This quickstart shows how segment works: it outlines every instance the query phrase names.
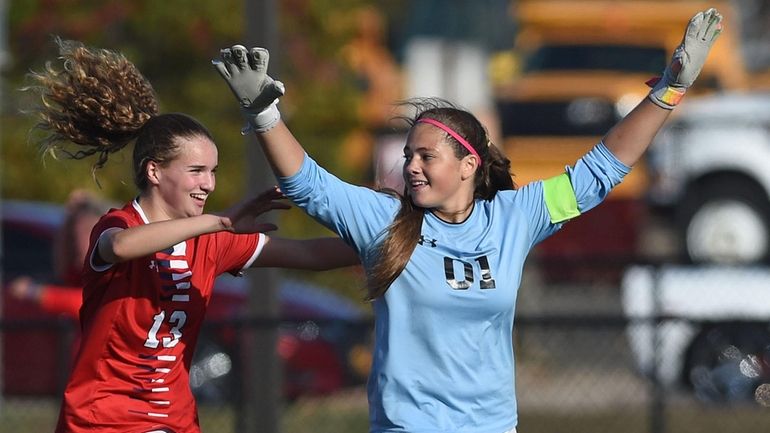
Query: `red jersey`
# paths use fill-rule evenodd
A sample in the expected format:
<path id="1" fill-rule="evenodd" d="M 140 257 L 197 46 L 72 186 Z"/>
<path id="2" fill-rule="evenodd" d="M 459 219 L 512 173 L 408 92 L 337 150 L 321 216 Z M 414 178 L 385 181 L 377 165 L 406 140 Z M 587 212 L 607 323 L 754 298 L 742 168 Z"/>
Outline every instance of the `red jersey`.
<path id="1" fill-rule="evenodd" d="M 83 305 L 80 312 L 82 343 L 64 394 L 57 432 L 143 432 L 166 428 L 178 433 L 199 432 L 197 410 L 189 384 L 189 371 L 197 339 L 216 277 L 225 272 L 237 273 L 255 260 L 265 242 L 262 234 L 238 235 L 226 231 L 199 236 L 143 258 L 98 267 L 90 260 L 84 271 Z M 136 200 L 119 209 L 114 209 L 101 218 L 92 231 L 88 257 L 92 257 L 97 241 L 105 230 L 116 227 L 123 229 L 148 223 Z"/>

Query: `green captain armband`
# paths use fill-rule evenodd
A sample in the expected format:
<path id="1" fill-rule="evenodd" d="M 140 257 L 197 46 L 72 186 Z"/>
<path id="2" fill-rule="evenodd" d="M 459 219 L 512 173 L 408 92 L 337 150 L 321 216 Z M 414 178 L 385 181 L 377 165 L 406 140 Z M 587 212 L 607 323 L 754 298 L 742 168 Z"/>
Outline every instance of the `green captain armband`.
<path id="1" fill-rule="evenodd" d="M 563 172 L 563 174 L 544 180 L 543 183 L 544 199 L 550 216 L 551 223 L 558 223 L 566 221 L 576 217 L 580 215 L 574 190 L 571 184 L 568 174 Z"/>

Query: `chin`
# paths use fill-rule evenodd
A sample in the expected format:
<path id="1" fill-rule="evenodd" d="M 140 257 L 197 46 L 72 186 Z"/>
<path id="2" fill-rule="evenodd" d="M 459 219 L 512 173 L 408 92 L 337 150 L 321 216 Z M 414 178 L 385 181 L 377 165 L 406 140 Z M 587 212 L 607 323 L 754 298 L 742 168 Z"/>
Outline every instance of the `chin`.
<path id="1" fill-rule="evenodd" d="M 412 203 L 417 207 L 428 209 L 434 207 L 431 203 L 427 203 L 426 201 L 422 200 L 416 199 L 412 196 Z"/>

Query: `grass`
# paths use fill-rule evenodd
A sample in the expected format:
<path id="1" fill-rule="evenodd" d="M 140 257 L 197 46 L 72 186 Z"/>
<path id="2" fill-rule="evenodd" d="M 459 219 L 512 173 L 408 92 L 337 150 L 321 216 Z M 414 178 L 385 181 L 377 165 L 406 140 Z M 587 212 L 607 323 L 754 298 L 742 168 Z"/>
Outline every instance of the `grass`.
<path id="1" fill-rule="evenodd" d="M 348 432 L 365 433 L 368 429 L 368 417 L 365 393 L 361 389 L 348 392 L 342 392 L 330 397 L 299 400 L 285 407 L 281 422 L 282 432 L 301 433 L 341 433 Z M 0 433 L 50 433 L 55 429 L 59 408 L 59 401 L 53 398 L 41 399 L 30 399 L 14 398 L 0 401 Z M 212 405 L 199 405 L 199 418 L 203 433 L 234 433 L 235 412 L 230 406 Z"/>
<path id="2" fill-rule="evenodd" d="M 580 410 L 539 409 L 523 411 L 520 415 L 519 431 L 529 433 L 601 433 L 605 432 L 648 433 L 652 431 L 648 408 L 643 406 L 629 406 L 623 408 Z M 364 433 L 368 431 L 366 399 L 363 390 L 355 390 L 330 397 L 300 400 L 284 408 L 281 426 L 283 433 Z M 690 401 L 686 402 L 678 401 L 667 407 L 662 432 L 669 433 L 717 433 L 730 432 L 753 433 L 767 433 L 770 423 L 770 408 L 755 405 L 739 406 L 709 406 Z M 50 433 L 54 430 L 58 409 L 58 402 L 53 399 L 10 399 L 0 403 L 0 433 Z M 227 407 L 201 405 L 199 412 L 203 433 L 233 433 L 235 414 L 233 410 Z"/>

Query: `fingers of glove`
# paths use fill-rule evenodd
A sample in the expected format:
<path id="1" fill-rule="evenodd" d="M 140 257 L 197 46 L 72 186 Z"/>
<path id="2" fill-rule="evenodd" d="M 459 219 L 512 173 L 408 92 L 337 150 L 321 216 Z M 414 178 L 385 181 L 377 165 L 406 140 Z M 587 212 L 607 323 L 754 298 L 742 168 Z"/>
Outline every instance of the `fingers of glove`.
<path id="1" fill-rule="evenodd" d="M 246 48 L 242 45 L 234 45 L 231 49 L 233 62 L 239 69 L 243 70 L 249 67 L 247 56 L 247 52 Z"/>
<path id="2" fill-rule="evenodd" d="M 700 40 L 699 34 L 700 34 L 703 21 L 704 21 L 704 12 L 700 11 L 691 18 L 689 22 L 684 36 L 683 43 L 685 43 L 690 40 Z"/>
<path id="3" fill-rule="evenodd" d="M 222 61 L 218 60 L 212 60 L 212 64 L 219 74 L 226 80 L 227 80 L 232 77 L 226 66 Z"/>
<path id="4" fill-rule="evenodd" d="M 722 23 L 723 17 L 716 9 L 712 8 L 706 11 L 706 23 L 704 33 L 702 39 L 707 42 L 711 42 L 715 40 L 717 36 L 721 33 L 722 29 Z"/>
<path id="5" fill-rule="evenodd" d="M 691 19 L 686 32 L 686 39 L 692 39 L 701 42 L 712 42 L 721 31 L 721 27 L 722 15 L 714 8 L 709 9 L 698 13 Z"/>
<path id="6" fill-rule="evenodd" d="M 265 48 L 257 47 L 253 47 L 249 54 L 249 63 L 252 68 L 253 69 L 260 72 L 266 72 L 268 68 L 269 62 L 269 52 Z"/>
<path id="7" fill-rule="evenodd" d="M 225 48 L 220 50 L 220 57 L 223 62 L 228 63 L 232 63 L 232 56 L 231 49 L 229 48 Z"/>
<path id="8" fill-rule="evenodd" d="M 220 51 L 220 56 L 221 60 L 228 72 L 228 78 L 239 72 L 237 65 L 235 64 L 235 60 L 231 48 L 226 48 L 221 50 Z"/>

